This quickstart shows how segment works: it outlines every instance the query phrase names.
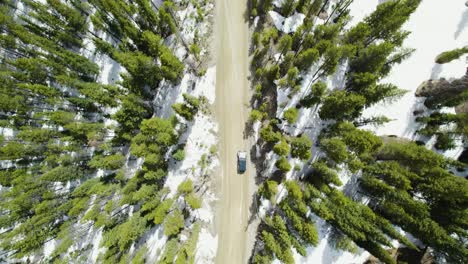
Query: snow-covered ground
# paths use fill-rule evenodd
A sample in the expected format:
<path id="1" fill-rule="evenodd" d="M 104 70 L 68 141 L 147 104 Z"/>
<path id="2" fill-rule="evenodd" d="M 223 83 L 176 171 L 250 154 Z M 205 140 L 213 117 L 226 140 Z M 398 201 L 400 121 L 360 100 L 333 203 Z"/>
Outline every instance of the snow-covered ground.
<path id="1" fill-rule="evenodd" d="M 211 233 L 210 228 L 213 224 L 214 212 L 213 205 L 216 199 L 214 194 L 208 187 L 209 179 L 204 178 L 220 164 L 217 158 L 212 152 L 212 147 L 217 145 L 217 132 L 218 128 L 212 117 L 202 113 L 198 113 L 193 122 L 187 123 L 188 128 L 186 133 L 183 134 L 180 140 L 186 143 L 185 150 L 185 159 L 179 163 L 171 165 L 168 174 L 165 184 L 170 190 L 169 196 L 174 196 L 180 183 L 190 178 L 196 185 L 203 185 L 202 208 L 195 210 L 191 212 L 191 220 L 198 220 L 204 223 L 201 229 L 196 251 L 195 263 L 212 263 L 216 254 L 218 236 Z M 210 104 L 214 103 L 215 97 L 215 91 L 216 69 L 213 67 L 208 69 L 206 74 L 201 77 L 196 77 L 190 74 L 185 75 L 180 85 L 169 91 L 173 95 L 166 98 L 166 94 L 162 94 L 157 100 L 165 100 L 168 98 L 175 98 L 175 102 L 181 102 L 183 99 L 182 94 L 186 93 L 196 96 L 205 96 Z M 162 231 L 155 231 L 155 235 L 151 237 L 153 242 L 147 244 L 152 255 L 160 249 L 161 243 L 155 239 L 156 233 Z M 201 164 L 202 159 L 207 159 L 208 164 L 205 169 Z M 163 113 L 172 112 L 168 109 L 162 109 Z M 159 234 L 160 239 L 165 236 Z"/>
<path id="2" fill-rule="evenodd" d="M 207 108 L 197 114 L 192 122 L 184 122 L 187 128 L 180 138 L 180 143 L 185 143 L 185 157 L 183 161 L 170 165 L 165 185 L 170 190 L 169 197 L 174 196 L 180 183 L 188 179 L 193 180 L 195 188 L 201 186 L 199 191 L 202 201 L 202 207 L 196 210 L 192 210 L 188 222 L 198 221 L 202 223 L 195 254 L 195 262 L 200 264 L 213 263 L 217 252 L 218 236 L 211 232 L 214 222 L 214 204 L 217 199 L 210 187 L 210 174 L 219 163 L 216 152 L 218 126 L 212 117 L 209 110 L 215 101 L 216 67 L 211 65 L 203 76 L 196 76 L 192 71 L 186 71 L 180 83 L 176 85 L 164 82 L 160 85 L 161 91 L 153 102 L 156 107 L 156 116 L 167 118 L 174 114 L 171 106 L 175 103 L 184 102 L 183 95 L 185 93 L 198 97 L 204 96 L 209 104 Z M 209 18 L 214 7 L 212 3 L 208 3 L 205 7 L 205 16 L 201 24 L 197 24 L 195 17 L 198 13 L 191 2 L 186 8 L 177 12 L 181 22 L 182 38 L 190 44 L 196 33 L 203 38 L 209 33 Z M 154 228 L 147 244 L 150 254 L 150 260 L 154 262 L 160 256 L 167 238 L 162 234 L 162 227 Z M 186 52 L 183 46 L 174 47 L 180 60 L 184 60 Z M 201 43 L 201 55 L 208 54 L 207 47 Z M 206 166 L 201 164 L 206 162 Z"/>
<path id="3" fill-rule="evenodd" d="M 177 164 L 173 170 L 170 170 L 165 184 L 171 190 L 170 197 L 176 193 L 178 185 L 186 179 L 198 180 L 195 178 L 204 173 L 205 170 L 213 170 L 218 164 L 217 159 L 210 160 L 208 167 L 202 171 L 201 167 L 199 163 L 203 156 L 210 157 L 210 147 L 217 145 L 217 125 L 211 117 L 203 113 L 198 113 L 193 122 L 186 123 L 187 127 L 187 131 L 180 137 L 180 143 L 186 143 L 185 150 L 186 154 L 184 160 Z M 207 98 L 209 103 L 213 105 L 215 98 L 216 67 L 211 67 L 203 77 L 197 77 L 192 74 L 188 73 L 184 76 L 180 84 L 166 91 L 171 94 L 163 93 L 156 100 L 155 105 L 163 105 L 161 113 L 167 117 L 174 114 L 170 106 L 175 103 L 179 103 L 183 102 L 183 94 L 186 93 L 195 96 L 203 96 Z M 169 98 L 175 98 L 174 101 L 166 100 Z"/>
<path id="4" fill-rule="evenodd" d="M 274 11 L 269 11 L 268 13 L 272 20 L 275 26 L 279 31 L 283 31 L 284 33 L 288 33 L 295 32 L 299 26 L 301 26 L 305 17 L 305 15 L 301 13 L 296 13 L 286 18 L 285 18 L 276 12 Z"/>
<path id="5" fill-rule="evenodd" d="M 449 1 L 426 0 L 421 2 L 419 7 L 402 29 L 412 32 L 404 43 L 405 47 L 417 49 L 412 56 L 398 65 L 394 66 L 390 74 L 382 82 L 395 84 L 402 89 L 408 90 L 407 94 L 397 101 L 379 104 L 365 110 L 364 117 L 383 115 L 396 120 L 379 127 L 367 127 L 373 130 L 379 135 L 396 135 L 413 139 L 415 131 L 419 128 L 412 111 L 423 109 L 422 98 L 416 98 L 414 93 L 420 84 L 425 80 L 444 78 L 448 79 L 461 77 L 466 73 L 467 62 L 466 55 L 459 59 L 443 65 L 434 62 L 437 55 L 443 52 L 468 45 L 468 9 L 465 5 L 465 1 L 461 0 Z M 353 15 L 353 8 L 360 10 L 370 5 L 368 0 L 356 0 L 351 8 Z M 372 8 L 365 8 L 366 11 L 371 12 Z"/>

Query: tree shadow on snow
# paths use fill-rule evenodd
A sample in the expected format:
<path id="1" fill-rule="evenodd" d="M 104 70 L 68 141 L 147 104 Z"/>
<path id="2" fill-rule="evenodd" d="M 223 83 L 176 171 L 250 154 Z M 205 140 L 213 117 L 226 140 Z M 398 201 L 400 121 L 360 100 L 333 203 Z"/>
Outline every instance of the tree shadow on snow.
<path id="1" fill-rule="evenodd" d="M 435 63 L 431 71 L 431 75 L 430 78 L 431 80 L 435 80 L 439 79 L 440 75 L 442 72 L 442 68 L 443 68 L 442 64 L 439 64 Z"/>
<path id="2" fill-rule="evenodd" d="M 457 29 L 454 34 L 454 39 L 457 39 L 466 28 L 466 27 L 468 23 L 468 9 L 466 10 L 465 10 L 457 27 Z"/>

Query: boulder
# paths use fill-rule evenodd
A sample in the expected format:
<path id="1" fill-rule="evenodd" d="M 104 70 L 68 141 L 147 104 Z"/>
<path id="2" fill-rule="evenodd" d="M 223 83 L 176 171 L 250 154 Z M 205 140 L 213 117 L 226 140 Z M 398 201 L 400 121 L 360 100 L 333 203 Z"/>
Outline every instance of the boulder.
<path id="1" fill-rule="evenodd" d="M 439 80 L 432 80 L 424 81 L 417 89 L 415 95 L 419 97 L 426 97 L 437 96 L 443 94 L 452 93 L 457 94 L 464 90 L 468 89 L 468 78 L 465 74 L 462 78 L 454 80 L 450 82 L 443 78 Z"/>

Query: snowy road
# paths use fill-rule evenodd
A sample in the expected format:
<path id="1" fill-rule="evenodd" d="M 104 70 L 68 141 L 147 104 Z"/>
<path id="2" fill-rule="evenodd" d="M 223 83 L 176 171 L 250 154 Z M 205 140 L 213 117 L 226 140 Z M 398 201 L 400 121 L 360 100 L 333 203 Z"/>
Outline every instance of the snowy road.
<path id="1" fill-rule="evenodd" d="M 249 142 L 243 137 L 245 124 L 248 118 L 249 87 L 247 78 L 248 68 L 248 26 L 244 18 L 247 0 L 216 0 L 216 46 L 217 60 L 216 115 L 220 128 L 219 132 L 220 140 L 221 167 L 218 176 L 220 199 L 218 206 L 217 221 L 216 221 L 219 240 L 216 263 L 225 264 L 237 264 L 246 263 L 250 254 L 248 247 L 252 239 L 249 235 L 248 226 L 249 209 L 251 202 L 251 196 L 254 171 L 252 168 L 248 168 L 246 173 L 241 175 L 237 174 L 236 157 L 237 151 L 242 150 L 249 151 Z"/>

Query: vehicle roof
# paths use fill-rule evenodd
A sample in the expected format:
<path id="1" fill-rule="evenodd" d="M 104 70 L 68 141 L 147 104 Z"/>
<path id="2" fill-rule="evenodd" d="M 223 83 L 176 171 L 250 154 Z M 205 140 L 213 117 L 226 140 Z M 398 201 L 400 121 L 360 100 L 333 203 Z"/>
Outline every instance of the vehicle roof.
<path id="1" fill-rule="evenodd" d="M 238 157 L 241 158 L 246 158 L 247 154 L 247 153 L 243 151 L 239 151 L 238 153 Z"/>

